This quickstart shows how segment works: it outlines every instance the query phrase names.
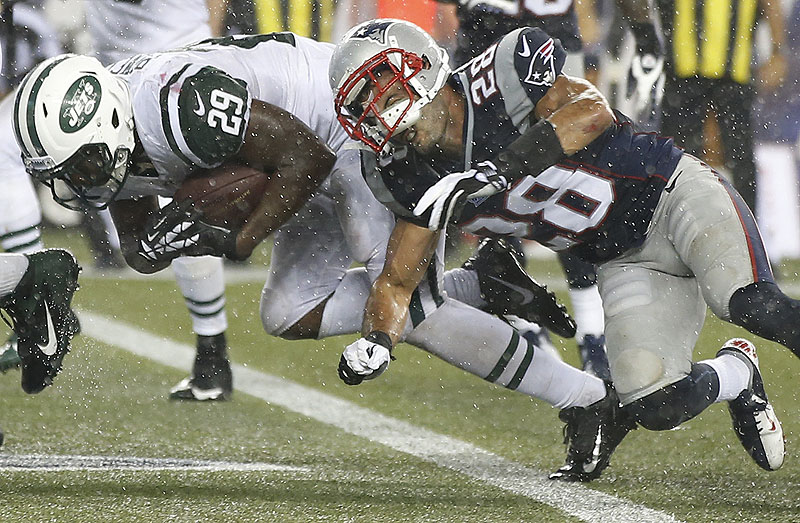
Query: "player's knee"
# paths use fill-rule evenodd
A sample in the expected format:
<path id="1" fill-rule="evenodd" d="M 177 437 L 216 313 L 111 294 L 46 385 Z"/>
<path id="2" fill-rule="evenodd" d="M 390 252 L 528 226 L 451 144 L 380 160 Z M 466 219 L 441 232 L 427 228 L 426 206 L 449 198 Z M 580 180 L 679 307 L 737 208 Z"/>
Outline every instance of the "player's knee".
<path id="1" fill-rule="evenodd" d="M 625 408 L 639 424 L 648 429 L 656 431 L 669 430 L 696 416 L 711 404 L 717 398 L 719 391 L 719 380 L 713 368 L 705 364 L 693 364 L 690 373 L 683 378 L 627 405 Z"/>
<path id="2" fill-rule="evenodd" d="M 729 301 L 730 321 L 751 331 L 756 328 L 762 329 L 769 326 L 773 322 L 780 322 L 785 320 L 778 311 L 798 308 L 798 302 L 786 296 L 774 282 L 764 281 L 750 284 L 735 291 Z"/>
<path id="3" fill-rule="evenodd" d="M 278 300 L 265 299 L 262 295 L 260 306 L 260 316 L 265 332 L 273 336 L 281 336 L 286 329 L 287 318 L 279 306 Z"/>
<path id="4" fill-rule="evenodd" d="M 264 330 L 269 334 L 286 340 L 315 339 L 318 337 L 322 313 L 324 309 L 324 302 L 293 323 L 285 314 L 286 308 L 282 307 L 276 307 L 274 302 L 267 300 L 262 300 L 260 308 L 260 314 Z"/>
<path id="5" fill-rule="evenodd" d="M 651 387 L 662 379 L 665 371 L 663 361 L 652 351 L 641 349 L 629 349 L 618 353 L 614 359 L 609 361 L 617 390 L 622 394 L 632 394 Z"/>
<path id="6" fill-rule="evenodd" d="M 674 428 L 690 418 L 686 412 L 678 405 L 672 403 L 663 389 L 661 389 L 624 407 L 634 418 L 640 425 L 649 430 L 658 431 L 669 430 Z"/>

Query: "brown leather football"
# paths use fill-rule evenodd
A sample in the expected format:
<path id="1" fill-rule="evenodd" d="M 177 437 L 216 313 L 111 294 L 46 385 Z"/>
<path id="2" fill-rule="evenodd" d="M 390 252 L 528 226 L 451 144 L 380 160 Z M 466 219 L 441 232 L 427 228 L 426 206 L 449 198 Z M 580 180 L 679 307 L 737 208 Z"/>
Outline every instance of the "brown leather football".
<path id="1" fill-rule="evenodd" d="M 241 227 L 258 205 L 261 200 L 269 180 L 269 175 L 255 168 L 239 165 L 226 165 L 205 171 L 200 174 L 187 178 L 175 193 L 174 198 L 178 202 L 190 198 L 197 208 L 203 211 L 205 221 L 209 224 L 235 228 Z"/>

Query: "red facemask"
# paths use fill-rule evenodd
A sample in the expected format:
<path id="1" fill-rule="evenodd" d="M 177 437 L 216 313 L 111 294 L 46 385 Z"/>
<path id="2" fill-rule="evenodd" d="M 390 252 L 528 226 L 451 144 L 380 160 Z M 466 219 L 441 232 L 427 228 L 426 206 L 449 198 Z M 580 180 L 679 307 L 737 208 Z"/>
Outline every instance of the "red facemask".
<path id="1" fill-rule="evenodd" d="M 426 66 L 424 60 L 416 55 L 398 48 L 391 48 L 376 54 L 348 77 L 336 94 L 334 102 L 337 119 L 351 138 L 363 142 L 379 154 L 394 134 L 398 131 L 412 107 L 416 94 L 408 82 Z M 405 108 L 388 118 L 386 112 L 381 114 L 375 102 L 399 81 L 409 100 Z M 362 93 L 378 84 L 377 78 L 379 70 L 382 79 L 391 74 L 389 81 L 382 87 L 366 96 L 372 96 L 366 100 L 361 101 Z"/>

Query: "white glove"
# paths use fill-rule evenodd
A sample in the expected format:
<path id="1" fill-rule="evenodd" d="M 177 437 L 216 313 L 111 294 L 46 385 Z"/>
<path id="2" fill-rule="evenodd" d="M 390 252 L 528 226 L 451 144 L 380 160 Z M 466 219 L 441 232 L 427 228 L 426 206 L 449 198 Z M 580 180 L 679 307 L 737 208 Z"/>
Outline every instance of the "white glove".
<path id="1" fill-rule="evenodd" d="M 506 190 L 510 187 L 510 182 L 503 176 L 498 174 L 496 166 L 490 160 L 478 164 L 475 169 L 463 172 L 452 173 L 442 178 L 425 192 L 413 210 L 414 216 L 421 216 L 430 208 L 431 212 L 428 222 L 428 228 L 434 231 L 444 229 L 449 222 L 458 218 L 466 201 L 475 198 L 487 197 Z"/>
<path id="2" fill-rule="evenodd" d="M 648 120 L 651 113 L 659 109 L 664 92 L 665 75 L 664 70 L 664 58 L 651 54 L 637 54 L 633 56 L 628 77 L 628 82 L 626 90 L 626 99 L 628 106 L 633 108 L 633 114 L 629 115 L 635 121 Z"/>
<path id="3" fill-rule="evenodd" d="M 338 369 L 339 376 L 347 385 L 358 385 L 364 380 L 374 379 L 386 370 L 391 359 L 391 349 L 380 343 L 361 338 L 355 342 L 347 346 L 341 357 Z M 372 332 L 369 336 L 375 339 Z"/>

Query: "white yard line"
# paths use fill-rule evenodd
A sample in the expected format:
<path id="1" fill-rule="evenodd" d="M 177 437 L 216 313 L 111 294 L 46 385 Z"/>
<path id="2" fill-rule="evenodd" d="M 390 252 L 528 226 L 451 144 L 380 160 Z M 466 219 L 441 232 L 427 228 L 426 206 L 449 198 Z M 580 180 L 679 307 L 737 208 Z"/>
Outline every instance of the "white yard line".
<path id="1" fill-rule="evenodd" d="M 671 515 L 577 484 L 566 484 L 548 480 L 545 473 L 508 460 L 469 443 L 392 418 L 337 397 L 278 377 L 233 364 L 233 373 L 236 390 L 369 440 L 464 474 L 503 489 L 541 502 L 587 522 L 609 522 L 667 523 L 680 521 Z M 98 314 L 82 311 L 80 315 L 84 335 L 170 367 L 190 371 L 196 349 L 156 335 L 133 326 Z"/>
<path id="2" fill-rule="evenodd" d="M 116 456 L 47 455 L 37 454 L 24 455 L 0 454 L 0 472 L 17 471 L 46 471 L 50 472 L 98 470 L 105 471 L 111 470 L 126 471 L 228 471 L 241 472 L 258 471 L 281 472 L 309 472 L 309 468 L 265 463 L 243 463 L 219 461 L 180 459 L 149 458 Z"/>

